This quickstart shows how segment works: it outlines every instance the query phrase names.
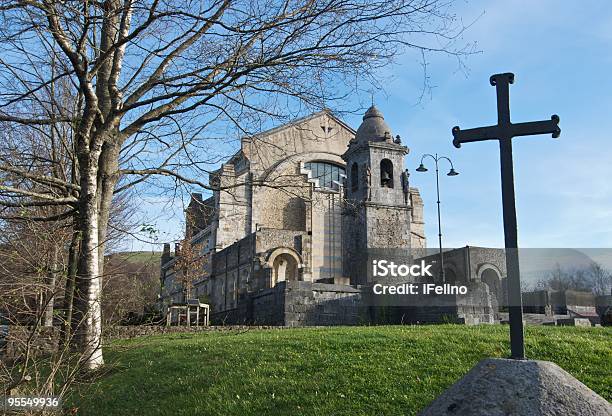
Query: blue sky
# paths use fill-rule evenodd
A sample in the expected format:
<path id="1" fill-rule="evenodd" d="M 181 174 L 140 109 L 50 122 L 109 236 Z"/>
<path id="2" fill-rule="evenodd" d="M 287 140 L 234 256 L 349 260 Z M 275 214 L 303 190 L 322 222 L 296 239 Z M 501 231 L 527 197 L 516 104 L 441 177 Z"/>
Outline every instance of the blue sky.
<path id="1" fill-rule="evenodd" d="M 435 180 L 433 172 L 415 173 L 422 153 L 437 153 L 451 157 L 461 175 L 441 178 L 442 211 L 444 246 L 451 247 L 469 245 L 503 247 L 503 235 L 498 143 L 494 141 L 467 144 L 458 150 L 452 146 L 451 128 L 456 125 L 466 128 L 494 124 L 496 120 L 495 89 L 488 82 L 491 73 L 515 72 L 515 83 L 510 87 L 511 117 L 514 122 L 548 119 L 554 112 L 560 116 L 562 133 L 560 139 L 553 139 L 548 135 L 514 138 L 515 181 L 519 230 L 519 246 L 524 247 L 612 247 L 612 146 L 610 121 L 612 112 L 612 14 L 607 1 L 576 2 L 511 0 L 507 1 L 458 1 L 455 9 L 466 24 L 474 22 L 464 36 L 465 41 L 477 41 L 480 53 L 470 56 L 465 62 L 467 69 L 459 67 L 454 57 L 439 55 L 427 56 L 430 84 L 435 87 L 417 104 L 423 82 L 419 53 L 407 53 L 398 58 L 396 64 L 381 72 L 386 90 L 375 92 L 375 101 L 393 130 L 411 150 L 406 163 L 412 174 L 412 185 L 420 188 L 425 204 L 426 233 L 429 247 L 437 244 Z M 180 205 L 168 206 L 150 197 L 146 202 L 154 204 L 145 213 L 160 231 L 160 242 L 178 237 L 174 231 L 182 228 Z M 360 115 L 344 117 L 355 129 L 361 121 Z M 133 249 L 152 249 L 150 244 L 135 243 L 128 246 Z M 365 104 L 370 101 L 369 93 L 355 100 Z"/>
<path id="2" fill-rule="evenodd" d="M 612 118 L 612 13 L 607 2 L 574 2 L 513 0 L 500 2 L 473 1 L 462 3 L 459 12 L 466 24 L 478 18 L 465 35 L 466 39 L 476 40 L 482 52 L 467 59 L 468 74 L 464 73 L 450 57 L 429 56 L 429 70 L 434 90 L 419 106 L 414 103 L 422 84 L 421 74 L 414 70 L 418 56 L 406 56 L 388 74 L 394 78 L 388 85 L 387 92 L 375 98 L 395 134 L 400 134 L 411 150 L 407 163 L 412 172 L 412 183 L 420 188 L 426 205 L 426 229 L 429 245 L 435 244 L 437 232 L 434 176 L 432 172 L 423 173 L 414 172 L 422 153 L 440 153 L 450 157 L 461 174 L 456 177 L 442 177 L 443 227 L 445 246 L 454 247 L 465 245 L 503 246 L 498 143 L 493 141 L 467 144 L 460 149 L 452 147 L 450 130 L 455 124 L 465 128 L 496 124 L 495 89 L 487 81 L 492 73 L 514 72 L 516 77 L 510 91 L 512 121 L 516 122 L 547 119 L 554 113 L 560 115 L 562 132 L 560 139 L 553 139 L 548 135 L 514 138 L 515 179 L 520 247 L 612 247 L 612 140 L 608 123 Z"/>

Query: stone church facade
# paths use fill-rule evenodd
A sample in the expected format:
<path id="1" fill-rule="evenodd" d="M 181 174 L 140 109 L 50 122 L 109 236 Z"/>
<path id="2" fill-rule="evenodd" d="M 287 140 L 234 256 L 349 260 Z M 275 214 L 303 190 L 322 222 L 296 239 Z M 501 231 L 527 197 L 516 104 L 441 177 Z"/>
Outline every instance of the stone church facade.
<path id="1" fill-rule="evenodd" d="M 211 305 L 213 322 L 294 325 L 327 324 L 354 324 L 370 320 L 366 311 L 368 289 L 374 281 L 370 266 L 372 260 L 383 256 L 409 262 L 426 254 L 422 200 L 417 189 L 410 186 L 410 174 L 404 167 L 404 158 L 410 151 L 391 130 L 380 111 L 374 105 L 365 113 L 362 123 L 356 131 L 328 111 L 323 111 L 242 140 L 240 150 L 210 176 L 210 182 L 216 190 L 208 199 L 194 193 L 186 214 L 186 233 L 190 253 L 199 257 L 198 270 L 186 279 L 179 245 L 172 254 L 169 245 L 164 246 L 161 269 L 161 305 L 183 302 L 188 298 L 197 298 Z M 496 264 L 500 283 L 505 273 L 503 264 Z M 487 309 L 484 320 L 491 320 L 494 312 Z M 485 298 L 493 296 L 485 287 Z M 460 271 L 461 275 L 470 280 L 468 273 Z M 486 306 L 491 308 L 491 302 L 485 299 Z"/>

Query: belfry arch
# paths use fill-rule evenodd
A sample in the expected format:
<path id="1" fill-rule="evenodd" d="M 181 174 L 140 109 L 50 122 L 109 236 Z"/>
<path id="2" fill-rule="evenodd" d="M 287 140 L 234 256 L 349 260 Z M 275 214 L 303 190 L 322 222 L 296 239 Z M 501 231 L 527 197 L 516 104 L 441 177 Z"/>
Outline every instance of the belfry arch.
<path id="1" fill-rule="evenodd" d="M 391 160 L 385 158 L 381 160 L 380 165 L 380 173 L 381 187 L 392 188 L 394 187 L 393 164 Z"/>

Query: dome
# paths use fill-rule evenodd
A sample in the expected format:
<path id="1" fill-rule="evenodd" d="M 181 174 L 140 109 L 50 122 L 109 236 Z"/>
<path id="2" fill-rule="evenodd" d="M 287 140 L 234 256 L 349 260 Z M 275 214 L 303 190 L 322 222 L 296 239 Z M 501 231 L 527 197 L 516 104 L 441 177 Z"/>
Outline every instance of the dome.
<path id="1" fill-rule="evenodd" d="M 373 105 L 367 111 L 363 117 L 363 121 L 356 133 L 355 139 L 357 142 L 378 141 L 384 141 L 386 137 L 391 138 L 393 137 L 391 130 L 385 121 L 382 113 Z"/>

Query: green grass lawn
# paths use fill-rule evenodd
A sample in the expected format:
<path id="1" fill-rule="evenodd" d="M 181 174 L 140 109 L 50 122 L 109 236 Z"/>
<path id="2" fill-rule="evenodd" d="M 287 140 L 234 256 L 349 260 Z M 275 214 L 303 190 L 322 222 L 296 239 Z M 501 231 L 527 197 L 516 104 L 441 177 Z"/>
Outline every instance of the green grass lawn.
<path id="1" fill-rule="evenodd" d="M 426 326 L 341 327 L 214 332 L 194 334 L 174 334 L 114 342 L 106 350 L 107 370 L 95 383 L 79 388 L 80 398 L 74 397 L 71 401 L 83 415 L 386 415 L 415 414 L 483 358 L 508 356 L 508 326 L 477 326 L 441 325 Z M 608 400 L 612 400 L 612 328 L 526 327 L 527 353 L 530 358 L 554 361 Z"/>

